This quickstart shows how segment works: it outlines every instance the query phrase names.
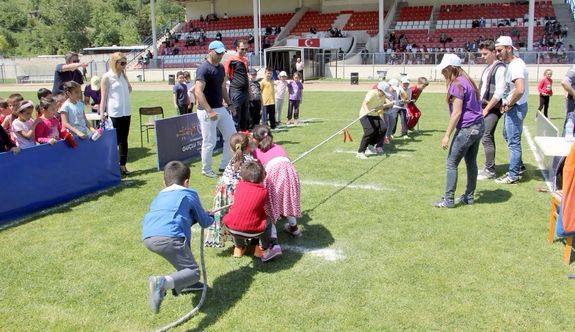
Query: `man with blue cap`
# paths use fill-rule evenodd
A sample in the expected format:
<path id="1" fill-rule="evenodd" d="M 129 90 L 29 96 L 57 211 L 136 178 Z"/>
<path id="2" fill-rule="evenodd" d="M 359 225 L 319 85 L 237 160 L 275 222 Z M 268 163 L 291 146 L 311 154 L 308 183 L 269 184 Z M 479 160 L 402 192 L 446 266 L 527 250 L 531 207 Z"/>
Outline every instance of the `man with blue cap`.
<path id="1" fill-rule="evenodd" d="M 200 124 L 203 142 L 201 151 L 202 167 L 202 175 L 213 178 L 217 177 L 212 168 L 212 155 L 217 139 L 217 128 L 221 133 L 224 139 L 223 146 L 223 154 L 219 168 L 222 172 L 227 165 L 231 157 L 231 152 L 229 142 L 230 136 L 236 132 L 235 125 L 232 116 L 236 112 L 230 100 L 226 87 L 224 66 L 220 64 L 226 50 L 224 44 L 220 41 L 212 41 L 209 45 L 209 52 L 204 63 L 196 70 L 196 80 L 195 93 L 197 98 L 198 108 L 197 114 Z M 224 101 L 228 107 L 224 107 Z"/>

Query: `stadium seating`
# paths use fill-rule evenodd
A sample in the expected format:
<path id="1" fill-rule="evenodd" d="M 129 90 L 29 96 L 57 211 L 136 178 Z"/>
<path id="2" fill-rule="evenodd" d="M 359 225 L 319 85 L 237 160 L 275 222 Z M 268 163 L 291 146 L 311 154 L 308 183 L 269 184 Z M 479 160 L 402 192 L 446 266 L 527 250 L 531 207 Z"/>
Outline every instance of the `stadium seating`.
<path id="1" fill-rule="evenodd" d="M 469 4 L 465 5 L 459 4 L 445 4 L 441 5 L 438 17 L 438 21 L 449 20 L 468 20 L 478 19 L 482 17 L 486 19 L 500 19 L 523 18 L 528 12 L 528 4 L 504 3 L 484 3 L 482 4 Z M 535 8 L 535 17 L 538 18 L 549 16 L 554 16 L 554 10 L 552 5 L 552 1 L 547 0 L 545 1 L 537 1 Z"/>
<path id="2" fill-rule="evenodd" d="M 253 16 L 234 16 L 227 19 L 220 18 L 218 21 L 204 22 L 196 20 L 185 22 L 182 32 L 188 32 L 192 30 L 192 28 L 202 28 L 206 31 L 213 31 L 232 30 L 253 28 Z M 261 16 L 261 26 L 264 27 L 268 26 L 273 27 L 279 26 L 284 27 L 294 14 L 288 13 L 280 13 L 278 14 L 266 14 Z"/>
<path id="3" fill-rule="evenodd" d="M 294 34 L 308 33 L 312 26 L 316 28 L 318 32 L 324 32 L 328 30 L 331 26 L 339 13 L 321 13 L 317 11 L 307 11 L 298 23 L 295 28 L 290 31 Z"/>

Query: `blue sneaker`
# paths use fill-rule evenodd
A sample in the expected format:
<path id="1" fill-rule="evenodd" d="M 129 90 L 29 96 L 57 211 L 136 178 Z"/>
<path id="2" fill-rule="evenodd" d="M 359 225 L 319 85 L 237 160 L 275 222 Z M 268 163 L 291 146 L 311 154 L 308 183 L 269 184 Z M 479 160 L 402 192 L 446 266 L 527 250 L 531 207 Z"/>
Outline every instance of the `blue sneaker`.
<path id="1" fill-rule="evenodd" d="M 166 282 L 165 278 L 162 276 L 150 276 L 148 280 L 149 294 L 149 303 L 151 311 L 155 314 L 159 313 L 160 306 L 166 294 L 165 286 Z"/>

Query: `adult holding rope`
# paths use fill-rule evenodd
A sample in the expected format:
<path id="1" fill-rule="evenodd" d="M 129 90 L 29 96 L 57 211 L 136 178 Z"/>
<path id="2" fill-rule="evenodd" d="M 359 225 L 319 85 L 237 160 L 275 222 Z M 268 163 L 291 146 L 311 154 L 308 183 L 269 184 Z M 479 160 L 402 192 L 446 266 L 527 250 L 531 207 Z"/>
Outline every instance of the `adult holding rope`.
<path id="1" fill-rule="evenodd" d="M 448 90 L 446 98 L 449 107 L 450 117 L 449 123 L 441 142 L 441 147 L 446 150 L 449 146 L 446 167 L 446 184 L 444 198 L 433 205 L 438 208 L 451 208 L 455 206 L 454 196 L 457 184 L 458 166 L 461 160 L 465 160 L 467 171 L 467 186 L 464 194 L 460 197 L 459 201 L 468 205 L 473 204 L 478 172 L 477 163 L 477 157 L 480 141 L 484 131 L 484 124 L 478 88 L 461 66 L 461 60 L 456 54 L 445 54 L 441 62 L 435 69 L 441 72 L 447 82 Z M 455 131 L 450 147 L 449 143 L 451 135 Z"/>

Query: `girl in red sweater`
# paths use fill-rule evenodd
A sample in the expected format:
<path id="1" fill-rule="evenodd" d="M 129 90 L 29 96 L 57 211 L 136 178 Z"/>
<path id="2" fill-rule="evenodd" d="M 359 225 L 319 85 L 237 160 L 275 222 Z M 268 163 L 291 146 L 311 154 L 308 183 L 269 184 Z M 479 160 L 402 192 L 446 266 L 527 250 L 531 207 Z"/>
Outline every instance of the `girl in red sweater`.
<path id="1" fill-rule="evenodd" d="M 543 78 L 539 81 L 538 86 L 538 90 L 540 98 L 540 102 L 538 110 L 541 111 L 543 108 L 544 117 L 548 117 L 549 100 L 553 93 L 552 88 L 552 70 L 546 69 L 544 73 Z"/>
<path id="2" fill-rule="evenodd" d="M 53 145 L 59 140 L 63 139 L 65 136 L 65 131 L 62 131 L 62 127 L 60 121 L 55 117 L 57 110 L 55 101 L 51 96 L 46 98 L 42 98 L 39 105 L 38 112 L 41 116 L 39 117 L 40 121 L 35 128 L 35 136 L 36 142 L 42 144 L 47 143 Z"/>
<path id="3" fill-rule="evenodd" d="M 265 207 L 268 200 L 268 192 L 263 183 L 265 176 L 265 172 L 263 167 L 258 161 L 250 161 L 243 164 L 240 171 L 241 180 L 237 184 L 234 197 L 234 201 L 228 213 L 224 216 L 223 220 L 232 236 L 235 245 L 234 252 L 234 257 L 240 257 L 244 254 L 248 239 L 258 238 L 262 249 L 264 250 L 261 260 L 265 262 L 281 254 L 281 249 L 279 245 L 270 245 L 271 227 L 272 223 L 268 221 Z"/>

